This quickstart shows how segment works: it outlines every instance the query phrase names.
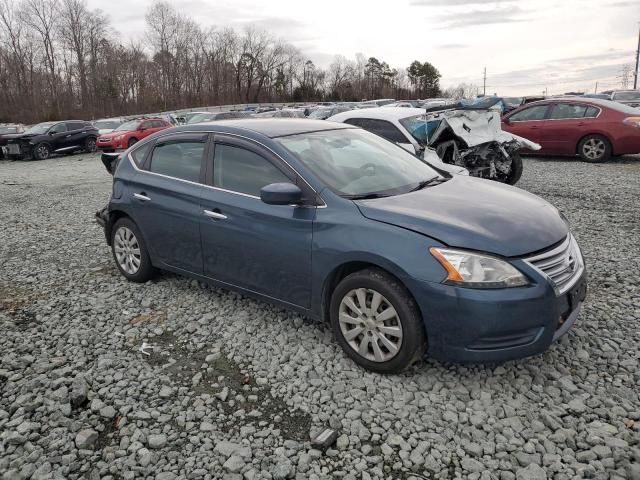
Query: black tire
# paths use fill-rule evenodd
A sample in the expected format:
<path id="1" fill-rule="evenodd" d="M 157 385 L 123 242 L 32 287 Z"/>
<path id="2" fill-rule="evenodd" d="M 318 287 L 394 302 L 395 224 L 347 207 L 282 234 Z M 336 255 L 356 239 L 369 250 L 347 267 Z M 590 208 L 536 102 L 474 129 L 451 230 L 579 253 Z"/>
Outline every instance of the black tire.
<path id="1" fill-rule="evenodd" d="M 130 281 L 138 283 L 143 283 L 149 280 L 155 276 L 157 272 L 151 262 L 146 244 L 137 226 L 131 219 L 126 217 L 118 219 L 112 228 L 111 237 L 112 254 L 117 267 L 121 274 Z M 134 262 L 119 259 L 117 249 L 125 247 L 124 257 L 126 257 L 127 248 L 135 256 L 133 250 L 135 244 L 137 244 L 139 253 L 138 257 L 139 263 L 137 270 L 128 266 L 135 267 Z M 127 231 L 133 234 L 135 243 L 127 245 L 122 245 L 122 240 L 129 237 Z M 119 237 L 119 235 L 125 235 L 125 237 Z"/>
<path id="2" fill-rule="evenodd" d="M 88 153 L 92 153 L 96 152 L 97 148 L 96 143 L 96 138 L 94 137 L 89 137 L 85 140 L 84 150 Z"/>
<path id="3" fill-rule="evenodd" d="M 579 143 L 577 152 L 584 161 L 591 163 L 599 163 L 608 160 L 612 154 L 612 148 L 608 139 L 601 135 L 594 134 L 592 135 L 588 135 L 582 139 Z"/>
<path id="4" fill-rule="evenodd" d="M 34 148 L 32 154 L 32 158 L 36 160 L 45 160 L 49 158 L 51 154 L 51 149 L 49 145 L 45 143 L 38 143 Z"/>
<path id="5" fill-rule="evenodd" d="M 353 273 L 344 278 L 332 292 L 330 308 L 330 319 L 335 338 L 347 355 L 365 369 L 379 373 L 388 374 L 400 372 L 422 357 L 426 349 L 426 338 L 424 326 L 418 307 L 413 298 L 399 281 L 381 269 L 371 268 Z M 376 323 L 371 310 L 359 319 L 360 324 L 356 326 L 354 322 L 340 322 L 341 309 L 350 309 L 343 301 L 352 294 L 359 298 L 355 292 L 359 289 L 365 289 L 365 306 L 370 309 L 374 292 L 383 296 L 376 309 L 378 315 L 384 314 L 390 306 L 394 308 L 397 315 L 374 328 L 365 326 L 366 322 Z M 398 341 L 398 335 L 384 336 L 387 340 L 396 338 L 397 353 L 387 359 L 376 360 L 370 358 L 375 355 L 374 342 L 377 343 L 379 353 L 388 356 L 393 354 L 381 339 L 382 333 L 378 328 L 401 330 L 401 337 Z M 354 339 L 346 340 L 342 325 L 347 329 L 349 324 L 354 324 L 353 329 L 348 329 L 346 333 L 361 331 Z M 362 346 L 365 339 L 366 355 L 357 352 L 355 344 Z M 357 312 L 351 308 L 350 318 Z M 384 304 L 389 304 L 382 311 Z"/>
<path id="6" fill-rule="evenodd" d="M 127 143 L 128 148 L 132 147 L 134 145 L 138 142 L 138 139 L 134 138 L 130 138 L 128 141 L 128 145 Z"/>
<path id="7" fill-rule="evenodd" d="M 511 185 L 515 185 L 520 179 L 522 175 L 523 171 L 523 164 L 522 159 L 519 153 L 512 153 L 511 156 L 512 163 L 511 166 L 511 171 L 507 178 L 505 183 Z"/>

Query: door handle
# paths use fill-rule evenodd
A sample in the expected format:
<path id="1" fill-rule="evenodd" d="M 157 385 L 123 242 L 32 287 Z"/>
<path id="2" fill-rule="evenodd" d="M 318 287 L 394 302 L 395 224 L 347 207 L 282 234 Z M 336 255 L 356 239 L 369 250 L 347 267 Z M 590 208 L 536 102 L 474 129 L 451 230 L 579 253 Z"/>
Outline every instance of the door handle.
<path id="1" fill-rule="evenodd" d="M 215 211 L 205 210 L 204 209 L 204 214 L 209 217 L 215 220 L 222 220 L 227 219 L 227 216 L 221 213 Z"/>
<path id="2" fill-rule="evenodd" d="M 151 199 L 143 193 L 134 193 L 134 197 L 139 200 L 144 201 L 150 201 Z"/>
<path id="3" fill-rule="evenodd" d="M 68 136 L 67 134 L 65 138 L 67 138 L 71 137 L 71 134 L 68 134 Z"/>

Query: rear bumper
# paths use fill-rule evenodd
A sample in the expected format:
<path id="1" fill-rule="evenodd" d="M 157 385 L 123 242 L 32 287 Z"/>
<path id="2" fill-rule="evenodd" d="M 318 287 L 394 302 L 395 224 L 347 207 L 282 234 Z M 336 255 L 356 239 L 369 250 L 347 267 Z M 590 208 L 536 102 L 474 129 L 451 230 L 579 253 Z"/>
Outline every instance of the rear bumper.
<path id="1" fill-rule="evenodd" d="M 528 287 L 493 290 L 468 289 L 425 282 L 413 286 L 419 290 L 413 292 L 422 312 L 428 339 L 428 356 L 440 360 L 461 363 L 492 363 L 527 357 L 544 352 L 551 344 L 569 331 L 577 320 L 581 306 L 586 295 L 586 273 L 584 273 L 564 295 L 557 295 L 552 285 L 546 279 Z"/>

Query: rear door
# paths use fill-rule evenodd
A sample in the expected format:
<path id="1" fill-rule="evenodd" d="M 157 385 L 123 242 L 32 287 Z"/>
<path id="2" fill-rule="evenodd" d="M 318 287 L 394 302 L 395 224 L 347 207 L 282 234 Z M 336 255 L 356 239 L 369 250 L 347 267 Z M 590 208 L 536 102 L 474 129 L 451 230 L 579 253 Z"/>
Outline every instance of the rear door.
<path id="1" fill-rule="evenodd" d="M 549 107 L 548 103 L 540 105 L 532 105 L 522 109 L 508 116 L 503 120 L 502 125 L 503 130 L 525 138 L 529 140 L 540 144 L 545 151 L 546 145 L 542 132 L 546 119 L 547 114 Z"/>
<path id="2" fill-rule="evenodd" d="M 79 121 L 71 121 L 66 123 L 67 131 L 67 135 L 65 139 L 65 148 L 79 147 L 83 146 L 86 140 L 86 131 L 88 127 L 87 122 Z"/>
<path id="3" fill-rule="evenodd" d="M 237 137 L 216 134 L 215 151 L 208 161 L 208 182 L 212 187 L 204 192 L 200 217 L 205 275 L 220 281 L 246 289 L 299 307 L 310 308 L 311 298 L 311 251 L 313 222 L 316 210 L 313 193 L 281 159 L 260 145 Z M 309 200 L 306 206 L 284 205 L 267 205 L 260 200 L 260 189 L 267 184 L 289 182 L 298 184 Z"/>
<path id="4" fill-rule="evenodd" d="M 595 121 L 600 109 L 590 105 L 573 103 L 557 103 L 552 106 L 542 132 L 545 138 L 546 145 L 549 151 L 560 154 L 575 154 L 579 140 L 586 134 L 590 132 L 592 126 Z"/>
<path id="5" fill-rule="evenodd" d="M 199 274 L 202 274 L 202 255 L 200 239 L 200 223 L 201 216 L 200 199 L 205 189 L 203 159 L 208 146 L 208 134 L 177 134 L 160 138 L 155 144 L 130 183 L 131 202 L 134 219 L 140 227 L 145 239 L 153 253 L 155 259 L 168 266 Z M 144 145 L 131 154 L 148 147 Z"/>

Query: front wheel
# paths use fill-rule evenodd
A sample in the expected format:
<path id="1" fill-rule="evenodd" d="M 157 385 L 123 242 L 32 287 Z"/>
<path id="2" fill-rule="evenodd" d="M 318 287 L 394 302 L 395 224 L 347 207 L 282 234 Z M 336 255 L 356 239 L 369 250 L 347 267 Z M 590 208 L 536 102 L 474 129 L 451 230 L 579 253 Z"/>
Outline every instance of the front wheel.
<path id="1" fill-rule="evenodd" d="M 51 150 L 48 144 L 44 143 L 37 144 L 33 151 L 33 158 L 37 160 L 44 160 L 48 159 L 51 153 Z"/>
<path id="2" fill-rule="evenodd" d="M 522 159 L 519 153 L 513 153 L 510 155 L 511 161 L 511 167 L 510 171 L 505 180 L 505 184 L 514 185 L 518 182 L 522 175 L 523 171 L 523 164 Z"/>
<path id="3" fill-rule="evenodd" d="M 139 283 L 145 282 L 152 278 L 156 272 L 155 268 L 152 266 L 146 245 L 136 224 L 127 217 L 117 220 L 112 230 L 112 236 L 111 241 L 113 257 L 119 270 L 128 280 Z"/>
<path id="4" fill-rule="evenodd" d="M 607 139 L 600 135 L 588 135 L 580 141 L 578 148 L 578 153 L 584 161 L 592 163 L 597 163 L 605 161 L 611 157 L 612 151 L 611 145 Z"/>
<path id="5" fill-rule="evenodd" d="M 139 141 L 135 138 L 130 138 L 128 141 L 128 148 L 130 148 L 138 142 Z"/>
<path id="6" fill-rule="evenodd" d="M 416 303 L 404 286 L 395 278 L 380 269 L 365 269 L 349 275 L 340 282 L 332 294 L 330 309 L 331 324 L 335 337 L 347 355 L 364 368 L 379 373 L 398 373 L 422 357 L 426 347 L 424 326 Z"/>

